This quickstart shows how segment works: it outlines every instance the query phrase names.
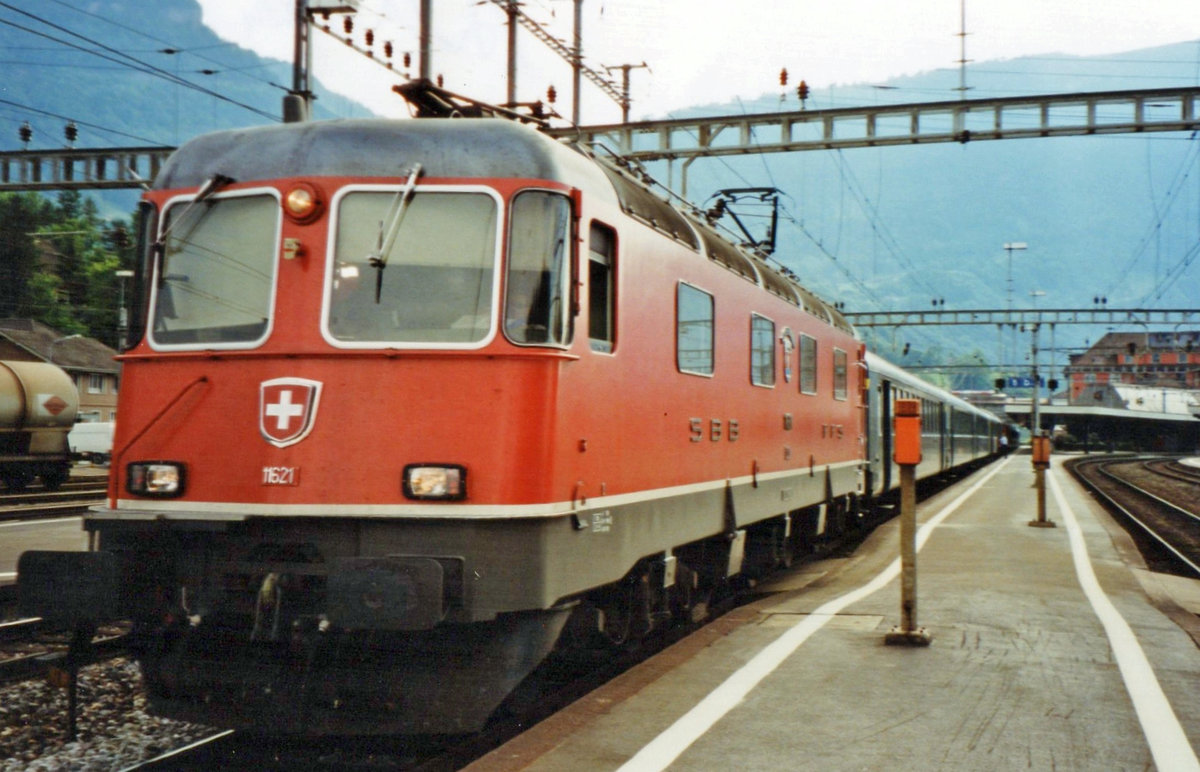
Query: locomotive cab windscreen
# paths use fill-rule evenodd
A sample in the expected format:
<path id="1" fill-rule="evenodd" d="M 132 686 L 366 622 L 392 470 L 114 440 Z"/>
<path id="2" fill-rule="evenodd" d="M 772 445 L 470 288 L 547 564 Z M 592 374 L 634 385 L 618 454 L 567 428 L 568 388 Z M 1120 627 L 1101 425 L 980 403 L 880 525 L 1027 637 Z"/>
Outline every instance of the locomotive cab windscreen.
<path id="1" fill-rule="evenodd" d="M 260 190 L 204 199 L 177 199 L 166 207 L 162 234 L 155 248 L 158 259 L 155 269 L 150 338 L 157 347 L 239 347 L 256 345 L 267 337 L 273 301 L 276 248 L 280 224 L 280 205 L 274 192 Z"/>
<path id="2" fill-rule="evenodd" d="M 396 223 L 394 240 L 385 236 L 396 192 L 393 188 L 358 188 L 345 190 L 337 199 L 325 331 L 333 345 L 352 348 L 397 345 L 468 348 L 484 345 L 494 337 L 496 310 L 501 306 L 498 280 L 501 204 L 494 192 L 483 189 L 422 186 L 410 196 L 402 219 Z M 569 294 L 572 221 L 570 199 L 557 193 L 536 190 L 517 193 L 510 206 L 506 287 L 503 305 L 503 334 L 518 345 L 564 345 L 570 342 L 573 313 Z"/>
<path id="3" fill-rule="evenodd" d="M 499 202 L 493 193 L 480 189 L 419 189 L 412 195 L 387 254 L 381 254 L 390 211 L 398 192 L 393 188 L 364 187 L 344 190 L 336 202 L 336 232 L 331 263 L 326 333 L 334 344 L 348 347 L 387 344 L 481 345 L 491 337 L 498 288 L 495 281 L 498 247 Z"/>

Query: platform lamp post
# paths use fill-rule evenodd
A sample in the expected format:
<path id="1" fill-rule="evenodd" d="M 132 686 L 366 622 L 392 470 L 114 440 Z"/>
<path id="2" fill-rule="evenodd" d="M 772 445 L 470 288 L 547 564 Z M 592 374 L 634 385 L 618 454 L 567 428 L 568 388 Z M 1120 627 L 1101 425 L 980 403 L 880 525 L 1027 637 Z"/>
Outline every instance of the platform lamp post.
<path id="1" fill-rule="evenodd" d="M 59 344 L 68 340 L 85 337 L 80 333 L 72 334 L 60 337 L 51 342 L 47 359 L 50 364 L 55 364 L 55 353 L 56 349 Z"/>
<path id="2" fill-rule="evenodd" d="M 1010 325 L 1012 322 L 1011 318 L 1013 309 L 1013 294 L 1014 288 L 1012 268 L 1012 253 L 1015 251 L 1025 251 L 1028 247 L 1027 242 L 1007 242 L 1002 246 L 1007 253 L 1007 275 L 1006 282 L 1007 308 Z M 1014 360 L 1016 357 L 1015 324 L 1011 348 Z"/>
<path id="3" fill-rule="evenodd" d="M 1043 433 L 1040 427 L 1038 353 L 1038 338 L 1040 323 L 1035 323 L 1032 328 L 1032 365 L 1031 440 L 1032 462 L 1035 474 L 1035 484 L 1037 503 L 1037 518 L 1029 522 L 1030 527 L 1056 527 L 1056 523 L 1047 519 L 1046 514 L 1045 473 L 1050 464 L 1050 438 Z"/>
<path id="4" fill-rule="evenodd" d="M 929 646 L 931 640 L 930 633 L 917 627 L 916 578 L 916 469 L 921 460 L 921 424 L 920 401 L 915 399 L 897 399 L 894 406 L 893 431 L 894 445 L 893 458 L 900 468 L 901 507 L 900 512 L 901 592 L 901 624 L 887 633 L 884 640 L 887 645 Z"/>
<path id="5" fill-rule="evenodd" d="M 134 276 L 134 271 L 126 269 L 120 269 L 113 272 L 119 281 L 118 327 L 117 328 L 119 350 L 124 351 L 127 345 L 128 321 L 128 313 L 125 302 L 125 293 L 126 281 Z"/>

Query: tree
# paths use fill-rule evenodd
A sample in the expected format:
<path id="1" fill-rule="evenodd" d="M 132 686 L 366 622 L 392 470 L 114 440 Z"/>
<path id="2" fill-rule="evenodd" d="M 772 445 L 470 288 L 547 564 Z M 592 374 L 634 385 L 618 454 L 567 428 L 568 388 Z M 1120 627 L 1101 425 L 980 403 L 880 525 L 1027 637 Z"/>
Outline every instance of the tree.
<path id="1" fill-rule="evenodd" d="M 31 315 L 31 298 L 28 291 L 28 282 L 38 268 L 39 249 L 33 235 L 50 217 L 50 206 L 43 197 L 33 193 L 18 194 L 0 194 L 0 317 L 21 317 Z"/>
<path id="2" fill-rule="evenodd" d="M 60 192 L 55 203 L 35 193 L 0 195 L 0 317 L 33 318 L 68 334 L 82 333 L 116 347 L 118 315 L 117 300 L 121 294 L 115 270 L 133 265 L 135 248 L 127 222 L 119 219 L 110 225 L 99 217 L 95 203 L 73 191 Z"/>

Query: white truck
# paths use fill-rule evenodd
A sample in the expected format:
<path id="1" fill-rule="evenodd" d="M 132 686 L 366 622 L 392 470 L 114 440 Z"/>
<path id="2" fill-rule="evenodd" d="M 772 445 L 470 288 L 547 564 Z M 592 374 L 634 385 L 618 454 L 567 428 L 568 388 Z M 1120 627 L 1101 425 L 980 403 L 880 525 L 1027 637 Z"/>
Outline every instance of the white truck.
<path id="1" fill-rule="evenodd" d="M 76 423 L 68 434 L 68 443 L 73 459 L 89 461 L 96 464 L 103 464 L 108 462 L 112 452 L 114 422 L 86 422 Z"/>

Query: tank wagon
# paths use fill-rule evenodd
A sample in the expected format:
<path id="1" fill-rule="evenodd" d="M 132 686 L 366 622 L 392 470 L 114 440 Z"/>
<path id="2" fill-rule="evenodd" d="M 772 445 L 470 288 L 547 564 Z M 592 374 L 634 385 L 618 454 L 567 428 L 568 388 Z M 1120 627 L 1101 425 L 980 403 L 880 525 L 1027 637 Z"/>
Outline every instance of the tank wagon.
<path id="1" fill-rule="evenodd" d="M 673 207 L 620 167 L 514 122 L 490 119 L 295 123 L 207 135 L 178 149 L 144 198 L 142 294 L 123 374 L 107 504 L 90 512 L 85 524 L 111 565 L 111 605 L 134 622 L 151 707 L 162 714 L 217 724 L 314 733 L 445 733 L 477 730 L 556 645 L 630 642 L 675 619 L 691 619 L 734 577 L 756 576 L 854 524 L 869 495 L 870 412 L 867 353 L 839 312 L 756 256 L 726 241 L 706 219 Z"/>
<path id="2" fill-rule="evenodd" d="M 22 491 L 39 476 L 47 489 L 55 490 L 69 478 L 71 464 L 67 435 L 74 422 L 78 406 L 78 394 L 70 376 L 57 366 L 42 362 L 0 361 L 0 480 L 9 491 Z"/>

